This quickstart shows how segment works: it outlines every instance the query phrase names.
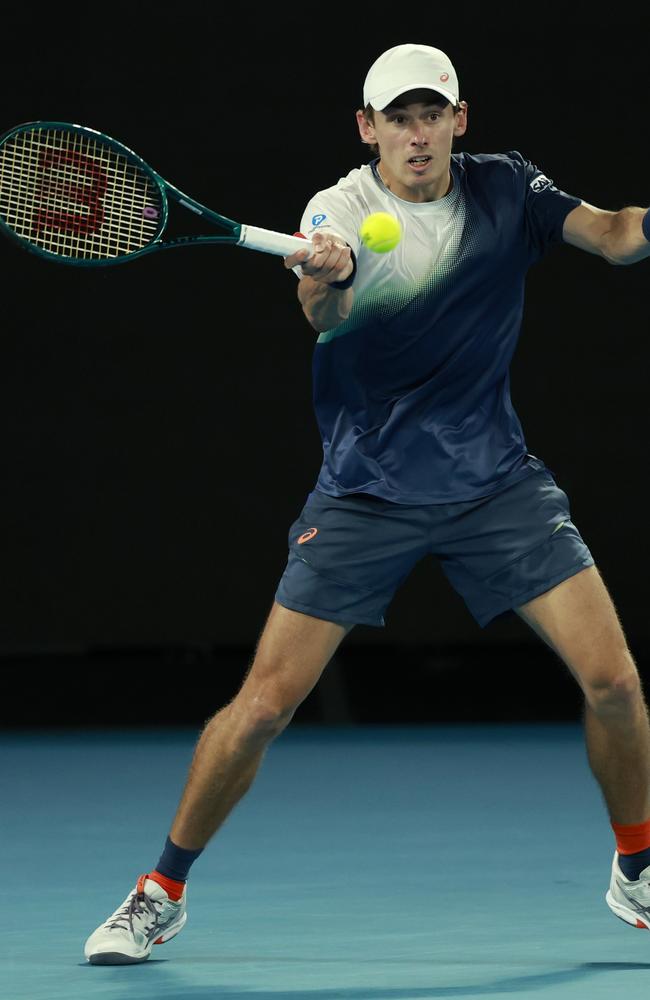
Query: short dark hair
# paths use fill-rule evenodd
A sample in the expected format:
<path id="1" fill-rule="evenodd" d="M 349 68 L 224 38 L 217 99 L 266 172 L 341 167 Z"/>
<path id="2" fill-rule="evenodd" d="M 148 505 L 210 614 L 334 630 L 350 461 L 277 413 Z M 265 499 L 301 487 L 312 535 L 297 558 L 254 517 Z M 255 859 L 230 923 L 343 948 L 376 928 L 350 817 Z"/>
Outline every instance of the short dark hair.
<path id="1" fill-rule="evenodd" d="M 444 110 L 452 103 L 441 94 L 436 94 L 435 99 L 431 101 L 431 104 Z M 369 103 L 363 110 L 364 116 L 369 123 L 374 125 L 374 116 L 375 110 Z M 405 95 L 399 97 L 386 107 L 395 108 L 405 108 L 410 101 L 403 99 Z M 379 155 L 379 148 L 376 143 L 370 144 L 364 143 L 364 145 L 368 145 L 370 150 L 375 157 Z M 453 109 L 455 114 L 461 110 L 460 103 L 457 102 Z"/>

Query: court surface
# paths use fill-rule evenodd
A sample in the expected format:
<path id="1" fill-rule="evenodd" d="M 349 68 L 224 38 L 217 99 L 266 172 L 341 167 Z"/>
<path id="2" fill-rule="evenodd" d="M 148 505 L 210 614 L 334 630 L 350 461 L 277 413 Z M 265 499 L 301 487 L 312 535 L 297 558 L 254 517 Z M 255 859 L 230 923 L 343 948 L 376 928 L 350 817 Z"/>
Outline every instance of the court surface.
<path id="1" fill-rule="evenodd" d="M 6 732 L 2 736 L 2 907 L 1 996 L 7 1000 L 124 1000 L 412 1000 L 431 998 L 647 998 L 650 987 L 650 935 L 619 922 L 604 904 L 614 843 L 598 789 L 589 772 L 579 725 L 290 728 L 269 750 L 256 784 L 194 867 L 188 886 L 188 926 L 171 942 L 154 948 L 152 959 L 137 967 L 90 967 L 82 951 L 85 937 L 123 901 L 139 874 L 155 865 L 170 825 L 197 736 L 194 730 Z"/>

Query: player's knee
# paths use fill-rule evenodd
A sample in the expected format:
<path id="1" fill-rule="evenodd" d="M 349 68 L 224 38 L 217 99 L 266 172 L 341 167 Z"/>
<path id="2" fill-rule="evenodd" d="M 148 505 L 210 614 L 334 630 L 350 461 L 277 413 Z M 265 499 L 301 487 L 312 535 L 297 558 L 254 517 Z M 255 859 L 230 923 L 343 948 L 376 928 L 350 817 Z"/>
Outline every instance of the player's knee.
<path id="1" fill-rule="evenodd" d="M 244 714 L 246 731 L 250 739 L 266 741 L 272 739 L 283 731 L 289 723 L 295 712 L 297 705 L 277 692 L 267 690 L 259 692 L 247 699 Z"/>
<path id="2" fill-rule="evenodd" d="M 585 687 L 585 694 L 589 703 L 595 710 L 605 712 L 625 709 L 638 700 L 641 696 L 641 684 L 637 670 L 630 656 L 623 658 L 618 666 L 614 665 L 604 668 L 593 675 Z"/>

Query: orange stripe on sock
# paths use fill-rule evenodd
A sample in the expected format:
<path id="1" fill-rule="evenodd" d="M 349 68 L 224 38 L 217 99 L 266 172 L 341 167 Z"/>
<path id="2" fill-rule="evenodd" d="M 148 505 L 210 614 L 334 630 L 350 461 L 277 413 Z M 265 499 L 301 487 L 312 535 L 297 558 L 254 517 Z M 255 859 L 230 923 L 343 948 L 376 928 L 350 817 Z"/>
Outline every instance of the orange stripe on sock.
<path id="1" fill-rule="evenodd" d="M 637 853 L 650 847 L 650 819 L 642 823 L 634 825 L 627 825 L 611 823 L 611 825 L 616 837 L 617 850 L 619 854 L 626 855 Z"/>
<path id="2" fill-rule="evenodd" d="M 172 901 L 178 901 L 183 894 L 185 886 L 184 882 L 170 879 L 161 874 L 156 869 L 146 876 L 151 879 L 161 886 L 165 890 Z"/>

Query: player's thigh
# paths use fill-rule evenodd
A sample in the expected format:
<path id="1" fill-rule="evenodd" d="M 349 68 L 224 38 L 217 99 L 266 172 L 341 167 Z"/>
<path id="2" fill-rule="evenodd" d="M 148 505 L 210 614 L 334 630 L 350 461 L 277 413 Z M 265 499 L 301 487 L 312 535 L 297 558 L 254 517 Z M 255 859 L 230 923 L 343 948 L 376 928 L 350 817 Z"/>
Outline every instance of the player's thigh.
<path id="1" fill-rule="evenodd" d="M 584 689 L 596 691 L 635 683 L 636 668 L 613 601 L 596 566 L 592 566 L 582 570 L 534 599 L 515 609 L 518 614 L 557 654 L 565 663 Z"/>
<path id="2" fill-rule="evenodd" d="M 298 706 L 307 696 L 316 684 L 327 664 L 344 638 L 354 628 L 354 623 L 344 625 L 318 618 L 288 609 L 274 602 L 258 643 L 254 658 L 240 693 L 240 697 L 261 700 L 272 710 L 286 712 Z"/>

